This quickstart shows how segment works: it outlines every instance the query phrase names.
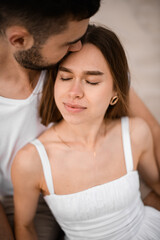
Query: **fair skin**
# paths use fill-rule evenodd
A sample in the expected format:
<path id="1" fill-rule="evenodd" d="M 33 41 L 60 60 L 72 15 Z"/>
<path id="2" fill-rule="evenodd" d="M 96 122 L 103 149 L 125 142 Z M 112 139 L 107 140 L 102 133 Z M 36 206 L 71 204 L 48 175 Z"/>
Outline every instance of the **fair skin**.
<path id="1" fill-rule="evenodd" d="M 58 124 L 49 129 L 38 138 L 44 145 L 48 155 L 51 167 L 52 175 L 54 184 L 55 194 L 60 195 L 70 194 L 82 191 L 98 185 L 112 181 L 126 175 L 126 170 L 121 135 L 121 125 L 120 120 L 104 120 L 104 114 L 110 103 L 111 98 L 116 94 L 113 85 L 113 79 L 108 66 L 102 54 L 96 47 L 91 44 L 86 44 L 80 52 L 71 54 L 61 65 L 56 79 L 55 88 L 55 99 L 64 119 Z M 29 144 L 19 151 L 14 161 L 12 169 L 12 177 L 14 188 L 15 214 L 16 228 L 15 228 L 17 240 L 37 239 L 36 233 L 33 224 L 33 220 L 40 190 L 45 195 L 49 194 L 45 181 L 42 167 L 38 153 L 33 145 Z M 134 170 L 138 169 L 143 172 L 146 180 L 152 183 L 158 183 L 159 179 L 158 169 L 154 158 L 152 137 L 149 128 L 143 120 L 133 117 L 130 121 L 130 132 L 134 164 Z"/>

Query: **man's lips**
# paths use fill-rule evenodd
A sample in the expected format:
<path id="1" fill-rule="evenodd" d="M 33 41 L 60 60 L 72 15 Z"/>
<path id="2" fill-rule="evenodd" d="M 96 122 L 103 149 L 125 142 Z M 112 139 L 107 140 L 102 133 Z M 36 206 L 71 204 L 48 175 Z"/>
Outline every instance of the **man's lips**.
<path id="1" fill-rule="evenodd" d="M 64 103 L 63 103 L 65 108 L 66 108 L 67 111 L 72 112 L 80 112 L 86 109 L 87 108 L 83 106 L 78 104 Z"/>

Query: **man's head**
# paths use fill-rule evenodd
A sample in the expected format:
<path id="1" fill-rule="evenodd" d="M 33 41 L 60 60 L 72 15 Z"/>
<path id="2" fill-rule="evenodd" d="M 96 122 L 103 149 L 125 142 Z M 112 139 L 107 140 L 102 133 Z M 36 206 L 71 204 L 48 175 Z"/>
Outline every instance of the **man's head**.
<path id="1" fill-rule="evenodd" d="M 49 0 L 41 1 L 43 0 L 36 1 L 30 0 L 24 1 L 0 0 L 0 25 L 1 33 L 6 36 L 12 47 L 12 51 L 17 61 L 23 66 L 27 68 L 40 70 L 44 68 L 48 68 L 53 66 L 58 61 L 69 51 L 78 51 L 81 47 L 80 39 L 85 33 L 88 23 L 89 18 L 98 11 L 100 4 L 100 0 Z"/>

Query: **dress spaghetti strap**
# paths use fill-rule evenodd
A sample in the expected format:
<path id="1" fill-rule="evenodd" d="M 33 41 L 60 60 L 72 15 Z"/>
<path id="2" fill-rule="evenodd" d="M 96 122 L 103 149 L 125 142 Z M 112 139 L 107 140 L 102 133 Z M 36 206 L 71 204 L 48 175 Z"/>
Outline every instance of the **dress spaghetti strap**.
<path id="1" fill-rule="evenodd" d="M 45 149 L 42 143 L 37 139 L 34 140 L 30 143 L 33 144 L 36 148 L 39 154 L 41 161 L 43 169 L 45 180 L 50 194 L 54 194 L 53 178 L 52 177 L 51 168 L 49 160 Z"/>
<path id="2" fill-rule="evenodd" d="M 123 144 L 124 154 L 126 166 L 127 173 L 131 171 L 133 171 L 133 160 L 131 146 L 130 136 L 129 129 L 129 118 L 127 117 L 122 117 L 121 120 L 122 132 L 122 136 Z"/>

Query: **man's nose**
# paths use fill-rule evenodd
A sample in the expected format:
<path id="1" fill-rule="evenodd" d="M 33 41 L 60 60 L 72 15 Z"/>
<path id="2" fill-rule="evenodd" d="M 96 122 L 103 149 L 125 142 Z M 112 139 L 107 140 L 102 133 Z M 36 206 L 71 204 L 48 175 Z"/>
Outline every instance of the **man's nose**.
<path id="1" fill-rule="evenodd" d="M 82 48 L 82 44 L 80 40 L 79 41 L 75 43 L 70 45 L 68 51 L 73 52 L 78 51 Z"/>

